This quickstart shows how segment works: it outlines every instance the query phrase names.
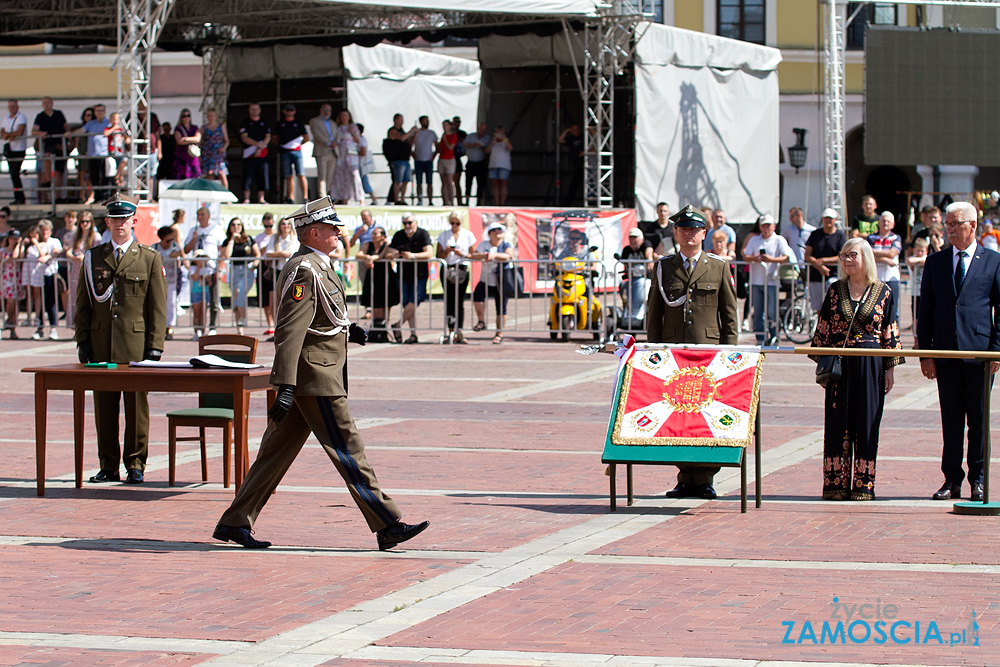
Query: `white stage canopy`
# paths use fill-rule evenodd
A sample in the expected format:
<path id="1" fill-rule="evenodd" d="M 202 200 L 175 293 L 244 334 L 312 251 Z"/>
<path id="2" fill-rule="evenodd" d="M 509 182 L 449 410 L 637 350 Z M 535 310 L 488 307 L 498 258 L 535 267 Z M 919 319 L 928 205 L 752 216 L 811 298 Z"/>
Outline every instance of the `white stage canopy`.
<path id="1" fill-rule="evenodd" d="M 502 3 L 491 0 L 395 0 L 389 2 L 359 2 L 355 0 L 324 0 L 328 2 L 356 7 L 367 5 L 381 9 L 385 7 L 399 8 L 430 12 L 455 12 L 505 14 L 579 16 L 596 16 L 598 3 L 593 0 L 506 0 Z"/>
<path id="2" fill-rule="evenodd" d="M 373 152 L 381 152 L 381 143 L 396 113 L 403 113 L 406 130 L 412 127 L 419 116 L 428 115 L 431 129 L 440 137 L 442 133 L 441 121 L 460 115 L 463 129 L 468 132 L 475 131 L 478 113 L 481 72 L 479 62 L 381 44 L 371 48 L 352 45 L 343 48 L 343 63 L 348 75 L 347 88 L 348 109 L 354 118 L 365 125 L 365 135 Z M 368 178 L 378 199 L 382 202 L 388 190 L 391 177 L 387 174 L 372 174 Z M 388 167 L 383 157 L 376 156 L 376 170 L 385 171 Z"/>
<path id="3" fill-rule="evenodd" d="M 724 209 L 730 222 L 753 222 L 760 214 L 769 213 L 779 220 L 779 96 L 777 66 L 781 59 L 780 50 L 652 23 L 636 49 L 636 194 L 639 219 L 655 219 L 655 203 L 665 200 L 674 212 L 689 203 L 698 206 L 707 205 Z M 629 140 L 620 134 L 615 141 Z"/>

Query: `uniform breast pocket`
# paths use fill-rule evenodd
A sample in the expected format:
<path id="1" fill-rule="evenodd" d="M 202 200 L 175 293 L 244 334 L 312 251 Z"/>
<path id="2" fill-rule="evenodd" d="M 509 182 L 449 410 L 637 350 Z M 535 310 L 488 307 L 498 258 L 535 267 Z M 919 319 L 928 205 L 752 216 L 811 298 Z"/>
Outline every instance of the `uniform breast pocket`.
<path id="1" fill-rule="evenodd" d="M 126 288 L 126 293 L 131 296 L 143 296 L 146 292 L 146 288 L 147 276 L 140 274 L 126 274 L 125 278 Z"/>
<path id="2" fill-rule="evenodd" d="M 696 302 L 703 303 L 712 300 L 719 289 L 719 284 L 712 282 L 698 282 L 693 288 L 693 294 Z"/>

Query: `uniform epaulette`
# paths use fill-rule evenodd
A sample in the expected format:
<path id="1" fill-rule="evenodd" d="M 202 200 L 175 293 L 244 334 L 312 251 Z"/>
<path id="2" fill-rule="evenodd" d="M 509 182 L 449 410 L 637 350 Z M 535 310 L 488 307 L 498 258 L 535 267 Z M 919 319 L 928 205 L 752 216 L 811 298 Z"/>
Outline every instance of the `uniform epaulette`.
<path id="1" fill-rule="evenodd" d="M 704 254 L 708 257 L 712 258 L 721 262 L 725 262 L 728 263 L 728 260 L 724 259 L 724 258 L 709 252 L 705 252 Z"/>

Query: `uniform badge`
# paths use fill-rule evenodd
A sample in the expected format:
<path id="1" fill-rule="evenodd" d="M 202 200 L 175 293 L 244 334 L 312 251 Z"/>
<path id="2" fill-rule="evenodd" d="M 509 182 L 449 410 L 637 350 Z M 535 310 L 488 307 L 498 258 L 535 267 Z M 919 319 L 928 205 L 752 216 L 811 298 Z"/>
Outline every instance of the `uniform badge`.
<path id="1" fill-rule="evenodd" d="M 301 301 L 304 296 L 304 285 L 293 285 L 291 294 L 293 301 Z"/>

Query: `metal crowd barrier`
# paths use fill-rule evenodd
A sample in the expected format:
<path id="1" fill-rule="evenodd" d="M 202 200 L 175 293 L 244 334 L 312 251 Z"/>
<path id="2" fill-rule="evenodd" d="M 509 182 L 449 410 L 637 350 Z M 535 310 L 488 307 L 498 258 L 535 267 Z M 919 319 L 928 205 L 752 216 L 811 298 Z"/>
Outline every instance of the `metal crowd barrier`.
<path id="1" fill-rule="evenodd" d="M 506 320 L 502 322 L 502 333 L 547 335 L 554 340 L 614 340 L 627 333 L 641 337 L 645 334 L 645 305 L 652 277 L 644 260 L 615 261 L 609 272 L 601 262 L 579 263 L 570 268 L 563 260 L 462 261 L 451 267 L 442 259 L 406 259 L 380 260 L 370 269 L 359 259 L 334 260 L 347 288 L 348 318 L 364 325 L 377 341 L 409 337 L 410 324 L 401 322 L 406 271 L 420 263 L 427 265 L 426 298 L 415 310 L 415 331 L 420 341 L 457 342 L 470 336 L 488 339 L 496 333 L 496 304 L 506 305 Z M 197 330 L 229 330 L 240 327 L 273 329 L 276 282 L 286 258 L 214 258 L 190 256 L 165 260 L 171 314 L 167 325 L 180 335 Z M 71 328 L 81 261 L 60 257 L 49 261 L 62 269 L 54 274 L 50 288 L 24 289 L 37 261 L 25 258 L 0 262 L 0 269 L 5 275 L 12 261 L 19 289 L 16 311 L 4 302 L 3 326 L 37 327 L 37 315 L 48 311 L 54 289 L 56 310 L 64 310 L 69 317 L 56 325 Z M 777 308 L 770 290 L 763 290 L 761 307 L 773 332 L 800 345 L 811 340 L 817 314 L 811 306 L 808 267 L 786 262 L 778 267 Z M 747 304 L 749 316 L 753 308 L 752 289 L 738 288 L 741 334 L 754 331 L 745 325 L 742 309 Z M 246 288 L 246 308 L 240 320 L 234 314 L 234 289 Z M 554 298 L 564 276 L 577 296 L 563 302 Z M 731 270 L 735 284 L 747 275 L 748 261 L 731 261 Z M 578 305 L 573 318 L 564 318 L 559 311 L 570 305 Z M 575 269 L 565 276 L 561 269 Z M 503 265 L 503 273 L 494 273 Z"/>
<path id="2" fill-rule="evenodd" d="M 81 141 L 85 142 L 98 133 L 76 133 L 72 132 L 68 135 L 61 135 L 53 137 L 28 137 L 29 145 L 20 166 L 22 179 L 24 183 L 22 191 L 28 203 L 34 202 L 52 204 L 54 216 L 57 203 L 70 199 L 69 194 L 77 191 L 77 199 L 83 203 L 89 188 L 90 198 L 94 197 L 89 171 L 90 156 L 74 153 Z M 0 187 L 0 192 L 15 194 L 10 178 L 9 157 L 4 156 L 7 166 Z M 58 140 L 61 144 L 61 155 L 44 155 L 42 142 Z M 64 183 L 60 186 L 55 186 L 53 177 L 56 163 L 66 163 Z M 105 173 L 106 183 L 98 186 L 98 190 L 110 190 L 114 188 L 114 179 L 116 175 Z M 50 165 L 47 183 L 39 184 L 40 171 L 45 164 Z M 93 159 L 105 160 L 110 157 L 118 163 L 127 156 L 105 155 Z M 71 184 L 72 171 L 76 171 L 76 182 Z M 34 179 L 34 188 L 27 185 Z M 50 201 L 42 202 L 43 197 L 47 197 Z"/>

